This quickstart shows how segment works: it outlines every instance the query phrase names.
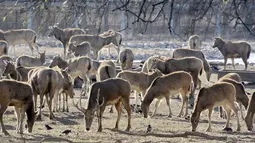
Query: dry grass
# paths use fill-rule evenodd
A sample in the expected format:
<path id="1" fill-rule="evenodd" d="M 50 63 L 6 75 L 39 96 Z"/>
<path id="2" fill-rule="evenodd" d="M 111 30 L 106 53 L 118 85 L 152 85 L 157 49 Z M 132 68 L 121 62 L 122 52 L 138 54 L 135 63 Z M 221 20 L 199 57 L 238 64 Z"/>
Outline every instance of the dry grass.
<path id="1" fill-rule="evenodd" d="M 15 130 L 16 126 L 16 118 L 13 112 L 13 108 L 9 106 L 8 111 L 4 116 L 4 123 L 11 136 L 5 136 L 0 132 L 1 142 L 75 142 L 179 142 L 251 142 L 255 142 L 255 133 L 247 131 L 246 125 L 242 119 L 241 122 L 241 132 L 237 132 L 227 133 L 222 131 L 225 124 L 226 120 L 219 118 L 219 112 L 214 112 L 212 116 L 212 133 L 205 132 L 207 125 L 207 111 L 203 111 L 197 131 L 202 133 L 191 133 L 191 120 L 177 117 L 181 104 L 181 100 L 173 99 L 171 102 L 171 106 L 173 114 L 173 118 L 168 118 L 168 109 L 164 100 L 159 107 L 158 114 L 152 118 L 144 119 L 142 115 L 137 113 L 132 113 L 132 127 L 130 132 L 126 132 L 124 131 L 127 125 L 127 117 L 126 113 L 123 114 L 120 123 L 119 130 L 112 130 L 115 124 L 117 116 L 116 111 L 113 113 L 109 113 L 110 105 L 106 110 L 103 117 L 103 133 L 97 133 L 97 119 L 95 118 L 92 125 L 91 131 L 85 131 L 85 125 L 82 113 L 72 106 L 72 102 L 70 100 L 70 113 L 56 112 L 54 120 L 49 120 L 48 116 L 49 114 L 47 105 L 43 110 L 42 121 L 36 121 L 33 129 L 33 133 L 29 134 L 26 131 L 23 136 L 18 135 Z M 47 54 L 51 56 L 64 52 L 59 48 L 47 48 Z M 232 128 L 235 132 L 236 126 L 236 118 L 232 116 L 231 125 Z M 145 134 L 148 124 L 152 125 L 152 132 L 148 134 Z M 25 49 L 19 50 L 19 54 L 24 53 L 30 54 L 30 50 L 23 48 Z M 71 129 L 71 133 L 67 135 L 62 134 L 62 131 L 67 129 Z M 247 91 L 253 92 L 254 85 L 247 86 Z M 46 124 L 50 125 L 54 129 L 50 130 L 46 130 L 44 126 Z M 75 100 L 77 101 L 79 96 L 79 90 L 76 90 Z M 153 111 L 155 102 L 153 102 L 151 106 L 151 111 Z M 213 76 L 212 81 L 216 81 L 216 76 Z M 189 113 L 193 110 L 189 109 Z"/>

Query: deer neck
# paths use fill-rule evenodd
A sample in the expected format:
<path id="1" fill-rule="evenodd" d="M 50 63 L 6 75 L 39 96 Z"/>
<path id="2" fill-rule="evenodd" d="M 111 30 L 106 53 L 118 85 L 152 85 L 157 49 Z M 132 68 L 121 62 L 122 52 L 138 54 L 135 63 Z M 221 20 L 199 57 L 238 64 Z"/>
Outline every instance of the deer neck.
<path id="1" fill-rule="evenodd" d="M 54 34 L 55 38 L 59 40 L 63 40 L 61 38 L 63 35 L 64 34 L 62 29 L 61 29 L 57 27 L 55 29 L 56 32 Z"/>
<path id="2" fill-rule="evenodd" d="M 21 80 L 21 76 L 17 70 L 13 71 L 13 72 L 9 74 L 12 79 L 20 81 Z"/>
<path id="3" fill-rule="evenodd" d="M 144 105 L 148 105 L 149 106 L 152 102 L 154 100 L 154 96 L 153 92 L 151 92 L 150 88 L 145 96 L 144 101 L 143 99 L 143 103 Z"/>
<path id="4" fill-rule="evenodd" d="M 68 65 L 67 61 L 66 61 L 62 59 L 60 59 L 59 66 L 59 68 L 64 69 L 68 67 Z"/>

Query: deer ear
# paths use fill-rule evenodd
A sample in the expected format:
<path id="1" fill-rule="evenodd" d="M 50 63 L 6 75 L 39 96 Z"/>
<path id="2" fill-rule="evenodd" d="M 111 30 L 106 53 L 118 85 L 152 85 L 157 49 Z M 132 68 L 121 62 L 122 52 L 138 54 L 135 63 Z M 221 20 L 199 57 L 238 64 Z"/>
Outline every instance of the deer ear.
<path id="1" fill-rule="evenodd" d="M 4 60 L 3 61 L 5 65 L 5 67 L 8 63 L 8 61 Z"/>

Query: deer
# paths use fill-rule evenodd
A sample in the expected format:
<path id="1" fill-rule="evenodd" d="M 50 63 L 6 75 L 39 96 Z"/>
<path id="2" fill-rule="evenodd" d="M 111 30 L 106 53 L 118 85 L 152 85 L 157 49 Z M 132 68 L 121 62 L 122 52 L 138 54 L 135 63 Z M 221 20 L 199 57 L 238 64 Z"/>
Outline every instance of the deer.
<path id="1" fill-rule="evenodd" d="M 224 76 L 219 79 L 219 82 L 227 82 L 233 84 L 236 90 L 236 102 L 239 103 L 240 110 L 241 112 L 241 116 L 243 120 L 244 118 L 244 116 L 242 110 L 242 104 L 246 109 L 248 108 L 249 100 L 247 93 L 239 75 L 236 73 L 230 73 Z M 224 115 L 221 107 L 220 112 L 221 117 L 224 117 Z"/>
<path id="2" fill-rule="evenodd" d="M 203 71 L 203 62 L 199 59 L 195 57 L 185 57 L 183 58 L 171 58 L 164 60 L 162 60 L 158 58 L 153 58 L 151 65 L 151 69 L 150 70 L 156 69 L 160 70 L 163 74 L 166 74 L 171 73 L 175 71 L 185 71 L 190 73 L 193 79 L 194 85 L 195 88 L 194 89 L 191 93 L 189 97 L 190 101 L 190 105 L 193 106 L 193 102 L 195 90 L 196 86 L 197 88 L 198 76 L 198 75 L 202 75 Z"/>
<path id="3" fill-rule="evenodd" d="M 0 91 L 1 89 L 0 98 L 1 96 L 0 105 L 1 105 L 0 112 L 0 122 L 2 130 L 2 131 L 5 135 L 9 135 L 10 134 L 6 131 L 5 126 L 3 123 L 3 116 L 9 105 L 10 106 L 14 106 L 17 119 L 17 128 L 16 126 L 17 133 L 23 134 L 23 122 L 25 117 L 25 113 L 26 113 L 27 119 L 27 128 L 29 133 L 31 133 L 32 132 L 37 112 L 35 111 L 35 107 L 33 99 L 33 93 L 32 89 L 30 85 L 24 82 L 16 81 L 17 80 L 3 79 L 5 80 L 0 80 Z"/>
<path id="4" fill-rule="evenodd" d="M 126 49 L 122 51 L 121 51 L 119 55 L 119 59 L 121 64 L 121 70 L 132 70 L 133 63 L 134 57 L 134 55 L 131 49 Z"/>
<path id="5" fill-rule="evenodd" d="M 206 71 L 206 75 L 208 82 L 210 79 L 210 78 L 212 71 L 210 65 L 207 60 L 205 56 L 202 51 L 198 50 L 190 49 L 183 48 L 179 48 L 181 49 L 175 49 L 173 52 L 172 57 L 175 58 L 193 57 L 195 57 L 201 60 L 202 60 L 204 69 L 205 73 Z M 199 79 L 199 90 L 201 87 L 201 82 Z"/>
<path id="6" fill-rule="evenodd" d="M 90 43 L 85 41 L 85 42 L 80 43 L 79 45 L 74 45 L 72 42 L 69 46 L 68 53 L 67 52 L 68 57 L 71 57 L 72 52 L 73 53 L 75 57 L 82 56 L 88 56 L 90 55 L 90 51 L 91 47 Z"/>
<path id="7" fill-rule="evenodd" d="M 227 121 L 224 130 L 228 129 L 229 128 L 229 124 L 231 109 L 235 114 L 237 118 L 237 131 L 240 131 L 240 125 L 239 121 L 238 110 L 235 103 L 236 101 L 236 92 L 235 88 L 232 83 L 222 82 L 218 82 L 209 87 L 205 87 L 201 88 L 196 99 L 195 104 L 191 118 L 192 130 L 194 133 L 196 130 L 200 117 L 201 112 L 208 109 L 208 117 L 209 121 L 208 123 L 208 127 L 206 131 L 210 132 L 212 131 L 211 126 L 211 114 L 214 107 L 215 106 L 222 106 L 227 113 Z"/>
<path id="8" fill-rule="evenodd" d="M 4 40 L 8 43 L 9 47 L 13 47 L 14 51 L 14 56 L 16 56 L 15 47 L 13 46 L 20 44 L 28 44 L 29 47 L 31 51 L 32 55 L 35 48 L 38 52 L 38 45 L 36 43 L 36 32 L 30 29 L 10 29 L 12 30 L 4 31 L 0 31 L 0 40 Z"/>
<path id="9" fill-rule="evenodd" d="M 18 57 L 16 61 L 17 66 L 29 67 L 42 66 L 45 62 L 46 57 L 45 55 L 45 51 L 43 52 L 42 53 L 38 52 L 40 56 L 39 57 L 35 57 L 24 55 Z"/>
<path id="10" fill-rule="evenodd" d="M 94 117 L 95 112 L 97 112 L 98 124 L 98 132 L 102 132 L 102 117 L 106 106 L 111 105 L 115 105 L 118 115 L 117 120 L 115 125 L 115 129 L 118 129 L 118 127 L 121 115 L 121 103 L 123 104 L 125 109 L 126 109 L 128 116 L 128 124 L 126 130 L 127 131 L 129 131 L 131 127 L 131 110 L 129 102 L 131 87 L 130 89 L 130 84 L 126 81 L 122 79 L 115 78 L 109 79 L 92 84 L 89 92 L 90 94 L 89 96 L 87 109 L 85 109 L 81 104 L 81 100 L 80 103 L 80 108 L 77 101 L 76 105 L 73 99 L 73 103 L 76 108 L 84 114 L 85 121 L 86 125 L 86 130 L 89 131 Z"/>
<path id="11" fill-rule="evenodd" d="M 50 113 L 49 118 L 51 119 L 55 118 L 54 117 L 52 110 L 52 100 L 56 92 L 56 89 L 58 89 L 58 74 L 55 70 L 48 68 L 37 68 L 32 70 L 28 73 L 29 79 L 28 83 L 30 84 L 33 90 L 34 94 L 35 102 L 35 106 L 37 102 L 37 95 L 40 95 L 40 104 L 39 113 L 37 119 L 37 120 L 41 120 L 41 111 L 44 95 L 46 98 Z"/>
<path id="12" fill-rule="evenodd" d="M 114 37 L 111 42 L 112 42 L 112 44 L 116 45 L 114 46 L 117 52 L 117 55 L 119 55 L 120 51 L 120 46 L 122 41 L 122 37 L 123 37 L 121 33 L 111 29 L 99 35 L 102 36 L 107 36 L 105 37 L 109 36 L 114 35 Z M 108 49 L 109 55 L 110 57 L 110 46 Z"/>
<path id="13" fill-rule="evenodd" d="M 159 70 L 155 70 L 155 72 L 149 73 L 139 72 L 135 71 L 131 71 L 125 70 L 126 71 L 119 72 L 116 77 L 126 80 L 130 83 L 131 87 L 131 89 L 136 91 L 136 104 L 135 109 L 137 109 L 137 108 L 139 93 L 141 94 L 141 101 L 142 101 L 145 95 L 146 89 L 150 86 L 154 79 L 160 76 L 164 76 L 163 75 Z"/>
<path id="14" fill-rule="evenodd" d="M 245 65 L 245 70 L 247 70 L 248 64 L 247 59 L 248 61 L 251 51 L 251 45 L 247 42 L 241 41 L 243 42 L 236 42 L 226 41 L 219 37 L 215 37 L 214 39 L 214 43 L 212 47 L 212 48 L 216 48 L 216 46 L 224 57 L 224 70 L 226 70 L 226 65 L 228 57 L 229 59 L 230 57 L 232 61 L 232 65 L 235 70 L 234 59 L 235 58 L 242 58 L 243 61 Z"/>
<path id="15" fill-rule="evenodd" d="M 118 35 L 114 34 L 100 35 L 92 35 L 83 34 L 79 35 L 75 35 L 70 38 L 69 43 L 69 44 L 73 43 L 77 45 L 85 41 L 89 42 L 91 46 L 91 51 L 93 51 L 93 58 L 99 60 L 98 52 L 105 46 L 111 44 L 115 40 Z"/>
<path id="16" fill-rule="evenodd" d="M 189 49 L 201 50 L 202 42 L 202 40 L 200 36 L 198 35 L 193 35 L 189 37 L 188 41 L 188 45 Z"/>
<path id="17" fill-rule="evenodd" d="M 53 26 L 53 27 L 50 32 L 48 36 L 49 37 L 53 36 L 57 39 L 63 44 L 64 48 L 64 58 L 66 55 L 66 49 L 68 46 L 69 39 L 74 35 L 85 34 L 85 31 L 79 28 L 68 28 L 62 29 L 56 26 Z"/>
<path id="18" fill-rule="evenodd" d="M 141 106 L 144 117 L 144 118 L 148 118 L 149 108 L 150 105 L 154 99 L 158 99 L 155 105 L 155 109 L 153 114 L 152 117 L 156 115 L 157 109 L 159 105 L 161 99 L 164 98 L 166 99 L 166 102 L 169 109 L 169 113 L 168 117 L 172 117 L 172 114 L 170 106 L 170 97 L 180 93 L 180 94 L 182 98 L 182 106 L 180 111 L 177 117 L 181 117 L 183 114 L 184 105 L 186 108 L 184 116 L 185 118 L 188 114 L 188 94 L 193 90 L 194 86 L 193 80 L 191 75 L 187 72 L 183 71 L 177 71 L 175 72 L 158 77 L 155 79 L 153 81 L 146 91 L 145 96 L 142 102 Z"/>

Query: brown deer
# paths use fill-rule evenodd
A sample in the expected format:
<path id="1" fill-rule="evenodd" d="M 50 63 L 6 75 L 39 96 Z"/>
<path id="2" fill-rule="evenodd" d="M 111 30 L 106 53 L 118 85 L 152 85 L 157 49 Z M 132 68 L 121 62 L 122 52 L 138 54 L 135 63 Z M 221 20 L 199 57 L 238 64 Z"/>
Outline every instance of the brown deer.
<path id="1" fill-rule="evenodd" d="M 212 46 L 213 48 L 217 47 L 224 57 L 224 71 L 226 68 L 227 59 L 230 58 L 232 59 L 232 65 L 235 70 L 234 59 L 235 58 L 242 58 L 243 61 L 245 65 L 245 70 L 247 70 L 248 64 L 247 59 L 248 61 L 251 51 L 251 45 L 248 43 L 243 41 L 241 42 L 233 42 L 229 41 L 227 42 L 222 39 L 218 37 L 216 38 L 214 38 L 214 45 Z"/>
<path id="2" fill-rule="evenodd" d="M 39 57 L 35 57 L 24 55 L 18 57 L 16 61 L 17 66 L 29 67 L 42 66 L 45 62 L 46 57 L 45 55 L 45 51 L 43 52 L 42 53 L 38 52 L 40 56 Z"/>
<path id="3" fill-rule="evenodd" d="M 249 100 L 247 93 L 239 75 L 236 73 L 230 73 L 224 76 L 219 79 L 220 82 L 227 82 L 233 84 L 236 90 L 236 102 L 240 103 L 239 104 L 240 109 L 241 113 L 242 119 L 244 119 L 244 116 L 242 110 L 242 104 L 246 109 L 248 108 Z M 224 115 L 221 107 L 220 109 L 220 113 L 221 117 L 224 117 Z"/>
<path id="4" fill-rule="evenodd" d="M 31 133 L 32 131 L 36 116 L 35 107 L 33 99 L 33 93 L 31 87 L 31 86 L 26 83 L 13 80 L 0 80 L 0 92 L 1 90 L 0 96 L 1 100 L 0 101 L 1 108 L 0 109 L 0 121 L 2 129 L 2 131 L 5 135 L 9 135 L 9 133 L 7 132 L 3 123 L 3 116 L 8 106 L 14 106 L 15 108 L 16 116 L 18 121 L 17 124 L 17 132 L 21 134 L 23 133 L 23 123 L 25 116 L 25 112 L 27 116 L 27 122 L 28 132 Z"/>
<path id="5" fill-rule="evenodd" d="M 128 82 L 124 80 L 120 79 L 108 79 L 103 81 L 92 84 L 91 88 L 90 89 L 87 109 L 81 106 L 83 105 L 78 106 L 78 102 L 76 105 L 74 102 L 74 106 L 84 114 L 85 118 L 86 126 L 86 130 L 89 131 L 94 117 L 95 112 L 97 111 L 98 125 L 98 132 L 102 132 L 102 117 L 106 106 L 111 105 L 115 105 L 118 115 L 115 127 L 117 130 L 121 115 L 121 103 L 123 104 L 127 112 L 128 116 L 128 125 L 126 129 L 128 131 L 130 130 L 131 126 L 131 110 L 129 102 L 130 92 L 130 86 Z"/>
<path id="6" fill-rule="evenodd" d="M 191 75 L 187 72 L 182 71 L 178 71 L 162 76 L 158 77 L 154 80 L 146 91 L 144 101 L 143 99 L 141 107 L 145 118 L 147 118 L 148 117 L 149 107 L 152 102 L 154 99 L 158 99 L 158 100 L 155 105 L 155 109 L 153 115 L 153 117 L 156 113 L 161 99 L 164 98 L 166 99 L 166 102 L 169 109 L 169 116 L 167 117 L 172 117 L 172 114 L 170 106 L 170 97 L 180 93 L 182 98 L 182 106 L 179 115 L 178 114 L 179 117 L 183 115 L 183 110 L 185 105 L 186 106 L 186 110 L 184 116 L 186 117 L 188 113 L 188 95 L 192 90 L 194 85 L 193 82 Z"/>
<path id="7" fill-rule="evenodd" d="M 219 82 L 209 87 L 204 87 L 199 91 L 195 104 L 191 119 L 192 129 L 192 131 L 196 131 L 197 126 L 199 121 L 201 112 L 207 109 L 208 109 L 208 116 L 209 120 L 208 127 L 206 131 L 211 131 L 211 114 L 214 107 L 215 106 L 222 106 L 227 113 L 227 121 L 224 130 L 228 128 L 229 128 L 229 123 L 231 110 L 233 110 L 236 115 L 237 119 L 237 131 L 240 131 L 240 126 L 239 121 L 238 110 L 235 103 L 236 99 L 235 94 L 236 96 L 236 91 L 234 85 L 226 82 Z"/>
<path id="8" fill-rule="evenodd" d="M 39 113 L 37 119 L 40 120 L 41 120 L 41 111 L 44 95 L 46 98 L 46 100 L 49 108 L 50 114 L 49 118 L 51 119 L 55 118 L 54 117 L 52 110 L 52 100 L 56 92 L 56 89 L 58 89 L 58 81 L 59 79 L 58 74 L 55 70 L 48 68 L 39 68 L 31 70 L 28 74 L 29 76 L 29 82 L 32 87 L 34 94 L 35 102 L 35 106 L 37 102 L 37 95 L 40 95 L 40 104 Z"/>
<path id="9" fill-rule="evenodd" d="M 13 30 L 4 31 L 0 31 L 0 40 L 4 40 L 8 43 L 9 47 L 13 47 L 14 54 L 16 57 L 15 47 L 13 46 L 20 44 L 28 44 L 32 54 L 33 56 L 33 52 L 35 48 L 38 52 L 38 45 L 36 43 L 36 35 L 35 31 L 34 31 L 30 29 L 11 29 Z"/>
<path id="10" fill-rule="evenodd" d="M 85 34 L 84 30 L 83 30 L 79 28 L 68 28 L 62 29 L 56 26 L 53 26 L 53 27 L 51 31 L 48 36 L 50 37 L 53 36 L 57 39 L 63 44 L 64 48 L 64 56 L 66 56 L 66 47 L 68 46 L 69 38 L 70 40 L 71 36 L 81 34 Z"/>

